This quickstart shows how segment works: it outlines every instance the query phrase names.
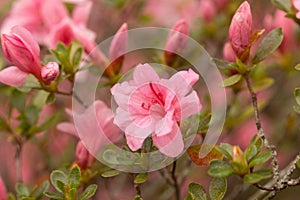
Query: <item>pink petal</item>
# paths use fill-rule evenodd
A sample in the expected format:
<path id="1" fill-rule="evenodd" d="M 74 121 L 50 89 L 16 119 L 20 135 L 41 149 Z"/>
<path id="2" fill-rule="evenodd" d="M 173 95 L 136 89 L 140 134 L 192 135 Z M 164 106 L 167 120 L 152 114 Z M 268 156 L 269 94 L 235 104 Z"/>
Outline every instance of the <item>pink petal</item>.
<path id="1" fill-rule="evenodd" d="M 68 18 L 68 13 L 65 7 L 61 1 L 62 0 L 47 0 L 42 3 L 41 13 L 43 20 L 47 27 L 51 29 L 52 26 L 56 25 L 62 21 L 63 19 Z"/>
<path id="2" fill-rule="evenodd" d="M 187 118 L 194 114 L 198 113 L 200 110 L 202 106 L 200 102 L 199 98 L 196 92 L 194 91 L 187 96 L 181 99 L 180 103 L 181 113 L 181 119 L 176 119 L 179 121 Z"/>
<path id="3" fill-rule="evenodd" d="M 6 200 L 7 198 L 7 193 L 5 185 L 1 177 L 0 178 L 0 199 L 2 200 Z"/>
<path id="4" fill-rule="evenodd" d="M 84 2 L 77 4 L 73 11 L 72 16 L 73 21 L 77 24 L 79 25 L 86 26 L 90 13 L 93 3 L 91 1 L 88 1 Z"/>
<path id="5" fill-rule="evenodd" d="M 180 130 L 177 124 L 175 122 L 172 131 L 168 134 L 163 136 L 159 136 L 155 135 L 152 136 L 154 144 L 159 150 L 161 152 L 167 156 L 172 157 L 176 157 L 180 155 L 183 152 L 184 146 L 182 135 Z"/>
<path id="6" fill-rule="evenodd" d="M 0 82 L 1 82 L 8 85 L 16 87 L 21 86 L 25 84 L 28 73 L 22 71 L 17 67 L 14 66 L 6 68 L 1 71 L 0 72 Z"/>
<path id="7" fill-rule="evenodd" d="M 139 64 L 135 69 L 133 73 L 133 78 L 136 85 L 140 85 L 151 82 L 158 82 L 160 79 L 158 75 L 155 71 L 150 65 L 146 63 L 147 64 Z"/>
<path id="8" fill-rule="evenodd" d="M 67 122 L 63 122 L 59 124 L 56 127 L 58 130 L 72 135 L 78 138 L 79 138 L 78 134 L 75 127 L 73 123 Z"/>
<path id="9" fill-rule="evenodd" d="M 129 135 L 126 134 L 126 138 L 127 144 L 132 151 L 135 151 L 141 148 L 145 139 L 146 138 L 139 138 Z"/>
<path id="10" fill-rule="evenodd" d="M 169 134 L 172 130 L 174 123 L 177 123 L 173 119 L 174 110 L 167 112 L 164 117 L 159 120 L 160 121 L 155 122 L 155 133 L 157 136 L 161 136 Z"/>
<path id="11" fill-rule="evenodd" d="M 120 83 L 115 84 L 111 89 L 111 92 L 114 97 L 114 99 L 120 108 L 125 109 L 123 110 L 128 110 L 128 105 L 131 93 L 137 88 L 133 86 L 130 86 L 128 82 L 124 82 L 120 84 Z"/>

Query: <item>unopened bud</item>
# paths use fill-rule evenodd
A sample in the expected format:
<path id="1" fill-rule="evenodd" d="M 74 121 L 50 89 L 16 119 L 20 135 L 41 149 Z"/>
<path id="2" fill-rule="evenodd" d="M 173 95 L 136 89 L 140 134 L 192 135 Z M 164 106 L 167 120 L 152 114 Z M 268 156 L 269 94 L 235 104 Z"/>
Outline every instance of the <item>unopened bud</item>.
<path id="1" fill-rule="evenodd" d="M 58 77 L 60 71 L 59 69 L 59 65 L 55 62 L 51 62 L 47 63 L 42 69 L 41 72 L 42 79 L 45 84 L 49 84 L 53 81 Z"/>

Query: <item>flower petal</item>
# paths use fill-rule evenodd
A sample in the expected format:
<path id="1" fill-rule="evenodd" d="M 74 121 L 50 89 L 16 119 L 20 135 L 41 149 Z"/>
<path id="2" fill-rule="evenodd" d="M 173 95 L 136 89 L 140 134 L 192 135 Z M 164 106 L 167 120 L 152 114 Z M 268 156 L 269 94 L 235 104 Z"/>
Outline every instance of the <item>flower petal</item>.
<path id="1" fill-rule="evenodd" d="M 126 134 L 126 138 L 127 144 L 132 151 L 135 151 L 141 148 L 145 139 L 146 138 L 139 138 L 129 135 Z"/>
<path id="2" fill-rule="evenodd" d="M 16 87 L 21 86 L 25 84 L 28 73 L 21 71 L 18 67 L 12 66 L 7 68 L 6 68 L 1 71 L 0 72 L 0 82 L 1 82 L 8 85 Z"/>
<path id="3" fill-rule="evenodd" d="M 147 64 L 139 64 L 135 69 L 133 73 L 133 78 L 136 85 L 140 85 L 151 82 L 158 82 L 160 79 L 158 75 L 155 71 L 150 65 L 146 63 Z"/>
<path id="4" fill-rule="evenodd" d="M 183 120 L 194 114 L 198 113 L 202 107 L 202 106 L 200 102 L 199 98 L 196 92 L 194 91 L 187 96 L 181 99 L 180 105 L 181 111 L 180 115 L 181 115 L 180 119 L 175 119 L 179 121 L 182 120 Z"/>
<path id="5" fill-rule="evenodd" d="M 177 124 L 175 123 L 174 123 L 172 131 L 169 134 L 162 136 L 153 135 L 152 137 L 155 145 L 159 150 L 161 152 L 166 155 L 170 157 L 176 157 L 180 155 L 183 152 L 184 146 L 182 135 L 180 130 Z"/>
<path id="6" fill-rule="evenodd" d="M 93 4 L 92 1 L 88 1 L 80 3 L 74 8 L 72 15 L 72 18 L 75 23 L 83 26 L 87 26 L 86 25 L 88 21 L 89 16 L 91 12 L 90 12 L 92 8 Z"/>
<path id="7" fill-rule="evenodd" d="M 78 138 L 79 138 L 78 134 L 75 127 L 73 123 L 67 122 L 61 122 L 63 123 L 59 123 L 56 127 L 58 130 L 72 135 Z"/>

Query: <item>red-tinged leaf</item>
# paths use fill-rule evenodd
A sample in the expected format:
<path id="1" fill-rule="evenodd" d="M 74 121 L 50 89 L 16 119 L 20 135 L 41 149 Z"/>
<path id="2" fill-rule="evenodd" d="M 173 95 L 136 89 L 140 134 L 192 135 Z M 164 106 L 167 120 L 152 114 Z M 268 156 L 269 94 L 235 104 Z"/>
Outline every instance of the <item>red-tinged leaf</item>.
<path id="1" fill-rule="evenodd" d="M 215 148 L 212 148 L 212 149 L 204 158 L 200 158 L 199 155 L 200 150 L 202 146 L 205 148 L 209 148 L 212 146 L 208 145 L 203 145 L 199 144 L 201 145 L 197 145 L 189 147 L 187 151 L 189 156 L 193 162 L 197 165 L 202 166 L 209 166 L 210 161 L 214 159 L 218 159 L 219 160 L 223 159 L 223 154 Z"/>

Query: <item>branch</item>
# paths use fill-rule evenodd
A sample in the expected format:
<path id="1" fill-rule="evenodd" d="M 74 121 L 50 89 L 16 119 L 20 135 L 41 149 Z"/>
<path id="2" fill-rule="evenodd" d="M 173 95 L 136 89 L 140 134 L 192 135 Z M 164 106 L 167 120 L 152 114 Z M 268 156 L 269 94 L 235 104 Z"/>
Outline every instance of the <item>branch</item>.
<path id="1" fill-rule="evenodd" d="M 256 93 L 253 90 L 250 79 L 248 75 L 245 75 L 244 77 L 246 81 L 247 85 L 247 87 L 250 93 L 252 98 L 252 102 L 254 110 L 254 114 L 259 137 L 263 140 L 264 146 L 271 152 L 272 156 L 272 162 L 273 178 L 275 179 L 276 183 L 275 187 L 276 186 L 279 186 L 280 184 L 279 168 L 277 158 L 277 153 L 275 147 L 270 145 L 269 142 L 265 136 L 265 134 L 261 124 L 261 120 L 260 119 Z"/>
<path id="2" fill-rule="evenodd" d="M 176 159 L 173 163 L 171 175 L 173 182 L 173 186 L 175 190 L 176 200 L 180 200 L 180 189 L 178 184 L 177 177 L 175 173 L 176 171 L 176 166 L 177 164 Z"/>

